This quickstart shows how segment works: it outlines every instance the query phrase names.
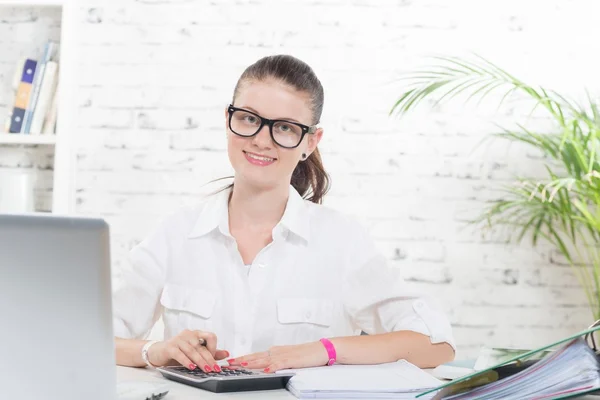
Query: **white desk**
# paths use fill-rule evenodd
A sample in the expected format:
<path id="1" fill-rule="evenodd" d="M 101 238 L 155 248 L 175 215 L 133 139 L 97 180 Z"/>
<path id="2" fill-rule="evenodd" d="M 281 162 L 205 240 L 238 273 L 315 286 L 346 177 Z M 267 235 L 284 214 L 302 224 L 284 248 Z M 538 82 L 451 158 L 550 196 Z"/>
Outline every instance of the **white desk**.
<path id="1" fill-rule="evenodd" d="M 119 382 L 126 381 L 157 381 L 169 384 L 170 388 L 169 394 L 165 398 L 165 400 L 192 400 L 205 399 L 209 400 L 214 399 L 226 400 L 231 399 L 258 400 L 293 400 L 297 398 L 284 389 L 278 390 L 226 393 L 214 393 L 165 379 L 160 373 L 149 369 L 137 368 L 132 368 L 117 366 L 117 379 Z"/>
<path id="2" fill-rule="evenodd" d="M 148 369 L 123 367 L 117 366 L 117 378 L 119 382 L 135 380 L 138 381 L 151 381 L 168 382 L 170 389 L 169 393 L 164 400 L 196 400 L 201 399 L 214 400 L 218 399 L 223 400 L 233 399 L 256 400 L 293 400 L 297 398 L 284 389 L 278 390 L 247 392 L 225 393 L 214 393 L 199 389 L 172 381 L 165 380 L 160 373 Z M 576 398 L 583 400 L 598 400 L 600 396 L 596 396 L 589 395 Z"/>

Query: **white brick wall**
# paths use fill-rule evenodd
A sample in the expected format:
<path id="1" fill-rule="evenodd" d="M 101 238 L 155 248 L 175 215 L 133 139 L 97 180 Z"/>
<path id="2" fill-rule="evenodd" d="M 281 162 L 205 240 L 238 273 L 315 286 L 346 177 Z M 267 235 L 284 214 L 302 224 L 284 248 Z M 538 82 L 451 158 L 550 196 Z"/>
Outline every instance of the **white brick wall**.
<path id="1" fill-rule="evenodd" d="M 312 64 L 325 86 L 324 137 L 322 148 L 325 164 L 333 178 L 333 189 L 326 203 L 363 219 L 390 261 L 404 270 L 409 281 L 441 297 L 456 329 L 461 356 L 473 355 L 481 344 L 533 346 L 586 326 L 590 317 L 581 291 L 567 266 L 552 263 L 552 250 L 544 246 L 534 251 L 526 245 L 507 246 L 496 236 L 465 226 L 464 221 L 478 214 L 487 200 L 498 198 L 499 185 L 511 181 L 514 171 L 542 174 L 541 165 L 532 152 L 514 148 L 510 153 L 502 142 L 471 152 L 480 139 L 492 130 L 490 109 L 463 108 L 458 103 L 434 110 L 424 108 L 400 122 L 386 115 L 401 89 L 393 80 L 397 74 L 422 64 L 422 56 L 435 53 L 464 55 L 472 51 L 486 56 L 520 76 L 575 94 L 584 86 L 596 90 L 590 51 L 599 32 L 592 20 L 593 1 L 516 2 L 438 1 L 270 1 L 182 2 L 174 1 L 122 2 L 118 7 L 98 1 L 81 10 L 81 133 L 87 140 L 79 152 L 78 198 L 79 212 L 103 214 L 112 224 L 116 266 L 123 262 L 127 250 L 144 236 L 156 218 L 184 202 L 194 200 L 207 180 L 229 174 L 223 128 L 223 107 L 229 102 L 236 79 L 248 64 L 269 53 L 291 53 Z M 509 123 L 528 110 L 511 106 L 495 120 Z"/>
<path id="2" fill-rule="evenodd" d="M 579 94 L 584 85 L 591 91 L 598 91 L 594 49 L 600 32 L 595 0 L 504 1 L 444 0 L 398 1 L 385 0 L 231 1 L 127 0 L 116 2 L 84 1 L 80 11 L 80 97 L 77 202 L 80 213 L 103 215 L 112 225 L 114 266 L 123 264 L 127 251 L 145 235 L 158 218 L 184 202 L 194 201 L 208 180 L 229 174 L 223 127 L 223 110 L 243 69 L 263 55 L 289 52 L 311 64 L 324 84 L 326 101 L 322 124 L 326 131 L 321 147 L 326 167 L 333 177 L 333 188 L 326 204 L 355 215 L 365 222 L 390 261 L 404 270 L 408 280 L 441 298 L 454 324 L 461 357 L 473 355 L 481 345 L 535 346 L 588 326 L 591 315 L 568 267 L 555 261 L 555 253 L 544 245 L 534 251 L 527 245 L 505 246 L 498 236 L 467 227 L 463 221 L 478 214 L 487 200 L 498 198 L 499 185 L 510 182 L 515 171 L 536 175 L 543 171 L 535 154 L 519 148 L 509 151 L 501 142 L 472 151 L 481 138 L 493 130 L 490 108 L 463 107 L 459 102 L 433 110 L 423 108 L 401 122 L 386 115 L 401 90 L 394 77 L 424 63 L 423 56 L 433 54 L 464 55 L 475 51 L 529 81 L 545 84 L 567 93 Z M 518 106 L 505 108 L 494 121 L 511 122 L 528 110 Z"/>

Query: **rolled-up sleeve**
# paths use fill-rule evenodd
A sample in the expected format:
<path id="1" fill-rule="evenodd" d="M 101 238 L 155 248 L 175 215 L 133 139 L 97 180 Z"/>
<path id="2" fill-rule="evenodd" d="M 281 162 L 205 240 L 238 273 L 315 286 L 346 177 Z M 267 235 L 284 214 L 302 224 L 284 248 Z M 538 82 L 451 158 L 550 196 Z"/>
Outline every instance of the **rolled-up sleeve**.
<path id="1" fill-rule="evenodd" d="M 343 281 L 344 303 L 346 310 L 356 327 L 368 334 L 373 334 L 407 330 L 417 332 L 430 337 L 431 343 L 441 343 L 446 342 L 456 349 L 450 322 L 441 307 L 432 296 L 427 296 L 413 288 L 403 279 L 401 270 L 390 265 L 383 255 L 379 253 L 366 232 L 362 231 L 354 249 L 352 258 L 347 261 L 351 265 L 347 270 Z"/>
<path id="2" fill-rule="evenodd" d="M 160 297 L 164 284 L 167 259 L 167 235 L 163 227 L 159 226 L 151 235 L 132 249 L 129 254 L 129 261 L 115 278 L 113 294 L 113 327 L 115 336 L 123 338 L 132 338 L 141 339 L 146 337 L 160 316 Z"/>

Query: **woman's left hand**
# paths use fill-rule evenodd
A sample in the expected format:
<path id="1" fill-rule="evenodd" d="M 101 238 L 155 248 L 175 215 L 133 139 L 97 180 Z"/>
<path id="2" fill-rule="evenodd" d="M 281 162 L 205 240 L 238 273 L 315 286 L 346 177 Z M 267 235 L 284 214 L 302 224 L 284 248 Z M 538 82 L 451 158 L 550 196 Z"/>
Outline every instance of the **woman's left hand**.
<path id="1" fill-rule="evenodd" d="M 297 345 L 292 345 L 271 347 L 268 351 L 256 353 L 233 359 L 227 360 L 231 366 L 239 366 L 249 369 L 261 369 L 265 372 L 273 372 L 284 369 L 313 367 L 320 366 L 326 366 L 329 359 L 327 351 L 322 343 L 320 341 Z"/>

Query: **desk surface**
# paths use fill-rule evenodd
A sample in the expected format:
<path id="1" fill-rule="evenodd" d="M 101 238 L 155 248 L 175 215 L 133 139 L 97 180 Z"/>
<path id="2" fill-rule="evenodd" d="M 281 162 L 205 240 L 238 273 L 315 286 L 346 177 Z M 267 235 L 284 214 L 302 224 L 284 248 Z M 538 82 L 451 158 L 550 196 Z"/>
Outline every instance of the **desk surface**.
<path id="1" fill-rule="evenodd" d="M 217 394 L 199 389 L 186 385 L 171 381 L 165 380 L 160 373 L 149 369 L 135 368 L 130 368 L 117 366 L 117 378 L 119 382 L 126 381 L 149 381 L 168 382 L 170 387 L 169 393 L 164 400 L 192 400 L 205 399 L 210 400 L 215 399 L 226 400 L 230 399 L 259 400 L 292 400 L 297 398 L 284 389 L 278 390 L 248 392 L 226 393 L 221 393 Z M 593 396 L 590 395 L 577 398 L 581 400 L 599 400 L 600 396 Z"/>
<path id="2" fill-rule="evenodd" d="M 248 392 L 222 393 L 217 394 L 165 379 L 161 374 L 150 369 L 138 368 L 132 368 L 117 366 L 117 378 L 118 382 L 129 381 L 152 381 L 164 383 L 168 383 L 170 387 L 169 393 L 164 400 L 192 400 L 205 399 L 209 400 L 214 399 L 226 400 L 231 399 L 258 400 L 292 400 L 297 398 L 284 389 L 276 390 Z"/>

